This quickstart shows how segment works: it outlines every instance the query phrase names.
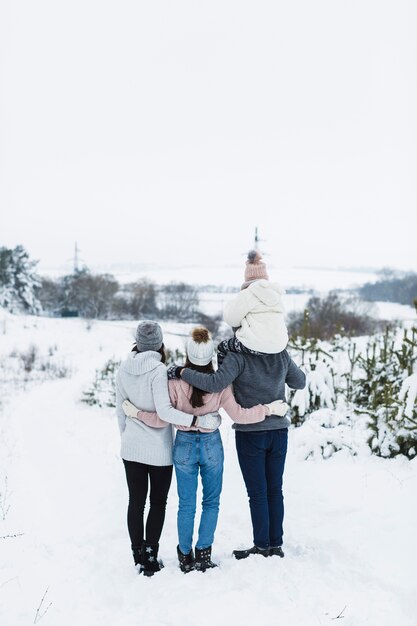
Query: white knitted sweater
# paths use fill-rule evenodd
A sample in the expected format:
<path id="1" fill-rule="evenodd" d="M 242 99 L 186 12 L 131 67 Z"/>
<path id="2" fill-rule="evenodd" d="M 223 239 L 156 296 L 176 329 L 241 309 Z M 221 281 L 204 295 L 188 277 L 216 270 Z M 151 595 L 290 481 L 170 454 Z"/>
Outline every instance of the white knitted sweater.
<path id="1" fill-rule="evenodd" d="M 166 366 L 161 362 L 161 356 L 158 352 L 149 351 L 141 353 L 131 352 L 126 360 L 122 362 L 116 376 L 116 409 L 121 437 L 121 457 L 126 460 L 157 466 L 172 465 L 173 429 L 171 423 L 190 427 L 193 416 L 173 408 L 169 398 Z M 169 423 L 166 428 L 152 428 L 137 420 L 126 416 L 123 411 L 122 403 L 126 398 L 138 407 L 149 412 L 156 411 L 160 418 Z"/>

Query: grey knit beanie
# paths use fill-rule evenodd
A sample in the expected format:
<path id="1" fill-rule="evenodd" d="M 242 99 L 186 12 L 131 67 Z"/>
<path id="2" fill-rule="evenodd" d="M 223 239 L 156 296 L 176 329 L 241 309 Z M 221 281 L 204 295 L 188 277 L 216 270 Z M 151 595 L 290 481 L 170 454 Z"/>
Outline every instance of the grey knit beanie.
<path id="1" fill-rule="evenodd" d="M 139 352 L 150 351 L 148 350 L 157 351 L 161 348 L 163 341 L 163 336 L 161 327 L 156 321 L 146 320 L 139 323 L 136 332 L 136 342 Z"/>

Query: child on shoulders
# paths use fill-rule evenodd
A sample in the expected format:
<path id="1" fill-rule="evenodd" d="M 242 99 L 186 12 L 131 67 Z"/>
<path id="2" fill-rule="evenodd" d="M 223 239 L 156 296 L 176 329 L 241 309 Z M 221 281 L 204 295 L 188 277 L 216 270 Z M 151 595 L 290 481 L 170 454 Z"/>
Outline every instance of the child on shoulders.
<path id="1" fill-rule="evenodd" d="M 219 366 L 228 352 L 243 352 L 255 354 L 272 354 L 281 352 L 286 348 L 288 341 L 288 333 L 284 318 L 284 307 L 281 296 L 286 292 L 276 283 L 270 282 L 266 267 L 259 252 L 252 249 L 248 254 L 245 270 L 245 281 L 242 285 L 239 294 L 227 303 L 224 309 L 224 319 L 235 331 L 234 337 L 224 340 L 218 345 L 217 352 Z"/>

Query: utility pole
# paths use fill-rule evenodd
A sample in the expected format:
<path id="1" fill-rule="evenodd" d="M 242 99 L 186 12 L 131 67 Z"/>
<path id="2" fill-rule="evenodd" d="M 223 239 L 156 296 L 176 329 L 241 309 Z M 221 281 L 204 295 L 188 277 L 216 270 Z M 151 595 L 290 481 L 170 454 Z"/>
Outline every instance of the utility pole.
<path id="1" fill-rule="evenodd" d="M 254 246 L 254 250 L 261 252 L 260 251 L 260 242 L 264 242 L 267 240 L 259 238 L 258 227 L 255 227 Z"/>
<path id="2" fill-rule="evenodd" d="M 77 242 L 75 242 L 74 255 L 74 274 L 78 273 L 79 269 L 79 251 L 78 247 Z"/>
<path id="3" fill-rule="evenodd" d="M 255 227 L 254 247 L 254 249 L 257 251 L 259 251 L 259 240 L 258 231 L 258 227 Z"/>

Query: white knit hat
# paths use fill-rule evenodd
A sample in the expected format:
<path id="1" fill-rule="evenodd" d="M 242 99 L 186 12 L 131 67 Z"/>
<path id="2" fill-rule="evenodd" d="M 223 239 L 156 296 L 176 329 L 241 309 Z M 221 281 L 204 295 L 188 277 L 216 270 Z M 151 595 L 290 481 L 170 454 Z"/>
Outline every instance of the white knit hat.
<path id="1" fill-rule="evenodd" d="M 203 327 L 196 327 L 191 331 L 191 335 L 187 341 L 187 355 L 190 362 L 195 365 L 203 366 L 210 363 L 214 354 L 214 344 L 207 329 Z"/>

